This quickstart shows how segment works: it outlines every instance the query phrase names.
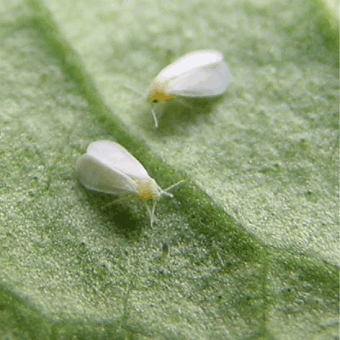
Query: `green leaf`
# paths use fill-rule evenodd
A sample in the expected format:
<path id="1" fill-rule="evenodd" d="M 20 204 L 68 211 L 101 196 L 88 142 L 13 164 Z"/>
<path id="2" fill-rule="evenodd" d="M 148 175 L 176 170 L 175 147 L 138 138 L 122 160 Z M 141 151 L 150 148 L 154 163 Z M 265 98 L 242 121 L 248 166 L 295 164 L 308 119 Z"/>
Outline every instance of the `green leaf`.
<path id="1" fill-rule="evenodd" d="M 0 339 L 338 339 L 339 227 L 338 213 L 339 173 L 339 64 L 339 16 L 332 13 L 332 5 L 305 1 L 212 1 L 170 2 L 134 0 L 117 3 L 112 1 L 21 0 L 2 2 L 0 19 L 1 125 L 0 246 Z M 184 178 L 185 184 L 174 190 L 175 199 L 161 199 L 156 210 L 157 223 L 151 229 L 144 206 L 134 199 L 105 207 L 113 198 L 87 191 L 76 181 L 73 165 L 89 143 L 99 139 L 116 140 L 138 158 L 163 189 Z M 150 109 L 127 85 L 146 93 L 151 81 L 162 68 L 185 53 L 203 48 L 220 49 L 230 67 L 233 79 L 227 94 L 216 100 L 189 100 L 187 106 L 178 101 L 160 109 L 160 129 L 154 130 Z"/>

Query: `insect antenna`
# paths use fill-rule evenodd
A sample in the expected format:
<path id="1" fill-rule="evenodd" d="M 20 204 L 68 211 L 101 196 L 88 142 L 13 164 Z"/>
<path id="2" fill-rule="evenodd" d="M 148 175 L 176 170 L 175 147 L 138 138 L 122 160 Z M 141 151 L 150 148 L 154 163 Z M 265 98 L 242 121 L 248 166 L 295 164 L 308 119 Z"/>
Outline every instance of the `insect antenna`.
<path id="1" fill-rule="evenodd" d="M 178 182 L 163 190 L 162 189 L 162 194 L 163 194 L 169 197 L 173 197 L 174 196 L 170 193 L 168 191 L 174 188 L 175 187 L 176 187 L 185 182 L 186 181 L 182 180 Z"/>
<path id="2" fill-rule="evenodd" d="M 141 91 L 129 85 L 123 85 L 123 87 L 124 87 L 141 96 L 142 97 L 144 97 L 144 93 Z"/>

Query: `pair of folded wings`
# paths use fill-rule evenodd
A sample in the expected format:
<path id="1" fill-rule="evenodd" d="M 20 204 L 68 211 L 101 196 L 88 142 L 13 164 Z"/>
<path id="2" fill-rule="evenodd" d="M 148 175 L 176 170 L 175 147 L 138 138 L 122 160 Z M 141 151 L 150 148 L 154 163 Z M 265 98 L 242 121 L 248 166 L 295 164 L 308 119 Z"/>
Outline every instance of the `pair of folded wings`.
<path id="1" fill-rule="evenodd" d="M 119 195 L 129 195 L 138 193 L 138 187 L 135 180 L 146 180 L 151 178 L 140 162 L 133 157 L 129 152 L 117 143 L 109 141 L 97 141 L 90 144 L 85 155 L 81 156 L 76 165 L 76 170 L 77 176 L 82 184 L 88 189 L 105 193 Z"/>
<path id="2" fill-rule="evenodd" d="M 228 66 L 224 63 L 222 54 L 217 51 L 206 50 L 189 53 L 162 70 L 158 75 L 155 80 L 161 83 L 167 83 L 168 89 L 168 93 L 171 95 L 176 95 L 186 97 L 209 97 L 221 95 L 227 88 L 231 80 L 230 72 Z"/>

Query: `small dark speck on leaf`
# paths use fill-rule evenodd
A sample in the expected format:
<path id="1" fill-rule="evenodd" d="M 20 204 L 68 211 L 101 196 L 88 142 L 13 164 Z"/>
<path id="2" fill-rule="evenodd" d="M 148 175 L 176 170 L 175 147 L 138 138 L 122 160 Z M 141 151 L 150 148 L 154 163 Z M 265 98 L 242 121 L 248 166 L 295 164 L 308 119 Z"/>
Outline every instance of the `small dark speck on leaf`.
<path id="1" fill-rule="evenodd" d="M 170 252 L 170 247 L 168 243 L 164 242 L 162 246 L 162 250 L 163 256 L 169 256 Z"/>

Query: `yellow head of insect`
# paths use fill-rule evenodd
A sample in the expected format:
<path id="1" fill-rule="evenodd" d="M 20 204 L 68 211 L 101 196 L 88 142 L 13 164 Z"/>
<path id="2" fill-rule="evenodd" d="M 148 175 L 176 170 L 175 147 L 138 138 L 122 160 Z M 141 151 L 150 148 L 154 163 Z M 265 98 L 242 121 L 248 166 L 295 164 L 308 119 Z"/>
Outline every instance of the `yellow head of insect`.
<path id="1" fill-rule="evenodd" d="M 162 83 L 156 80 L 154 80 L 151 87 L 149 96 L 148 97 L 148 102 L 151 104 L 155 104 L 159 103 L 172 101 L 175 97 L 173 96 L 168 94 L 168 84 L 166 83 Z"/>
<path id="2" fill-rule="evenodd" d="M 135 181 L 137 182 L 138 190 L 138 195 L 141 200 L 145 202 L 151 200 L 157 199 L 160 195 L 158 191 L 158 186 L 156 182 L 151 178 L 148 179 Z"/>

